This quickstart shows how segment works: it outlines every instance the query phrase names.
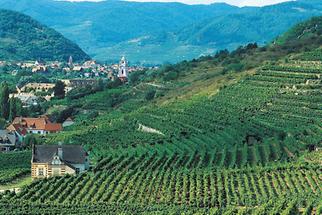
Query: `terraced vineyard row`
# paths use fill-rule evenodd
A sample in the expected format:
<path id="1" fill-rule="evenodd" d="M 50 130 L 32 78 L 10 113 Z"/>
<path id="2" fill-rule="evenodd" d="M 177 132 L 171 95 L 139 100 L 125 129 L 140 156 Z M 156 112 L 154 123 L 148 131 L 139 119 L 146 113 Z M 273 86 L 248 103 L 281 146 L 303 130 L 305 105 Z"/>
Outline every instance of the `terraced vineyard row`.
<path id="1" fill-rule="evenodd" d="M 283 142 L 291 148 L 294 145 L 307 145 L 312 144 L 316 145 L 320 144 L 322 128 L 322 83 L 322 71 L 318 69 L 293 67 L 288 67 L 276 66 L 258 72 L 256 75 L 249 78 L 253 84 L 273 90 L 271 83 L 277 84 L 278 85 L 276 94 L 266 106 L 262 113 L 255 118 L 262 124 L 268 124 L 276 128 L 282 128 L 288 134 Z M 268 82 L 270 83 L 266 85 L 262 83 Z M 269 117 L 266 113 L 270 113 Z M 292 129 L 297 128 L 297 130 Z"/>
<path id="2" fill-rule="evenodd" d="M 296 199 L 294 200 L 277 200 L 273 199 L 268 202 L 257 207 L 238 207 L 216 208 L 199 208 L 187 206 L 154 205 L 148 206 L 121 204 L 108 204 L 102 203 L 88 204 L 79 204 L 75 205 L 67 204 L 30 203 L 26 202 L 8 202 L 4 201 L 0 203 L 0 215 L 14 214 L 18 215 L 33 214 L 38 215 L 46 214 L 50 215 L 55 214 L 90 214 L 94 215 L 109 214 L 113 215 L 118 214 L 162 214 L 166 215 L 171 214 L 206 214 L 217 215 L 221 214 L 228 215 L 235 215 L 233 214 L 243 215 L 287 214 L 289 215 L 298 214 L 308 215 L 313 214 L 322 214 L 322 202 L 321 204 Z M 303 206 L 299 208 L 299 206 L 304 202 Z"/>
<path id="3" fill-rule="evenodd" d="M 322 71 L 321 66 L 312 66 L 310 62 L 298 61 L 292 61 L 286 64 L 267 66 L 246 78 L 231 86 L 221 89 L 219 93 L 214 96 L 197 96 L 187 99 L 179 99 L 172 103 L 165 104 L 149 105 L 123 113 L 121 109 L 99 117 L 93 123 L 97 126 L 83 127 L 79 126 L 75 131 L 69 131 L 52 140 L 53 144 L 61 141 L 67 143 L 86 143 L 87 150 L 91 152 L 96 158 L 107 157 L 112 153 L 121 155 L 125 151 L 129 153 L 141 155 L 147 152 L 153 152 L 173 154 L 175 152 L 191 156 L 197 153 L 202 157 L 207 152 L 218 161 L 220 156 L 226 159 L 223 166 L 229 167 L 253 165 L 277 160 L 281 161 L 301 155 L 303 151 L 308 149 L 310 145 L 321 146 L 322 120 L 322 85 L 321 81 Z M 155 131 L 150 133 L 141 129 L 142 125 Z"/>
<path id="4" fill-rule="evenodd" d="M 176 153 L 192 155 L 198 152 L 202 158 L 207 151 L 214 157 L 219 156 L 227 159 L 223 166 L 230 167 L 251 165 L 279 160 L 286 160 L 297 156 L 310 145 L 320 145 L 322 128 L 322 85 L 321 81 L 322 69 L 298 66 L 303 62 L 296 62 L 299 64 L 267 67 L 237 84 L 221 91 L 218 95 L 212 98 L 205 98 L 201 97 L 195 98 L 188 102 L 181 102 L 157 108 L 145 108 L 130 115 L 126 119 L 126 123 L 121 124 L 116 118 L 108 122 L 114 125 L 125 125 L 129 130 L 111 139 L 124 138 L 119 142 L 128 143 L 121 147 L 110 147 L 110 136 L 107 140 L 107 144 L 94 145 L 94 153 L 103 157 L 107 156 L 104 152 L 120 154 L 124 151 L 142 154 L 152 151 L 156 151 L 160 154 L 166 153 L 171 154 Z M 144 125 L 162 133 L 164 135 L 147 133 L 138 130 L 138 124 Z M 123 127 L 112 127 L 114 136 L 119 131 L 124 131 Z M 98 137 L 110 134 L 99 131 Z M 94 133 L 99 130 L 93 130 Z"/>
<path id="5" fill-rule="evenodd" d="M 154 156 L 165 156 L 169 157 L 174 156 L 187 158 L 187 160 L 194 160 L 196 161 L 192 164 L 179 167 L 191 168 L 210 168 L 215 167 L 234 168 L 248 166 L 255 166 L 262 165 L 264 166 L 275 161 L 287 161 L 294 158 L 294 152 L 299 148 L 292 145 L 285 145 L 280 141 L 271 140 L 263 143 L 257 143 L 252 145 L 244 144 L 228 146 L 230 144 L 224 145 L 224 140 L 220 145 L 213 141 L 213 137 L 210 135 L 204 136 L 194 137 L 188 140 L 185 140 L 181 142 L 177 141 L 170 143 L 159 144 L 152 146 L 148 145 L 144 147 L 128 148 L 125 155 L 123 150 L 113 150 L 114 155 L 119 155 L 124 154 L 125 156 L 130 155 L 147 154 L 154 153 Z"/>
<path id="6" fill-rule="evenodd" d="M 273 198 L 284 197 L 292 197 L 302 195 L 315 199 L 322 195 L 321 178 L 321 169 L 317 166 L 293 166 L 261 167 L 236 170 L 216 170 L 201 168 L 204 164 L 195 157 L 182 157 L 175 155 L 171 157 L 159 157 L 142 155 L 141 157 L 123 156 L 116 158 L 107 158 L 100 163 L 95 170 L 95 174 L 83 174 L 76 177 L 67 176 L 62 178 L 54 178 L 37 181 L 27 187 L 21 192 L 11 197 L 12 200 L 28 200 L 35 202 L 78 203 L 95 203 L 99 202 L 112 204 L 117 203 L 124 203 L 148 205 L 161 204 L 169 204 L 184 205 L 196 207 L 225 207 L 230 205 L 241 206 L 254 206 L 262 204 Z M 200 168 L 188 169 L 194 167 L 197 162 Z"/>

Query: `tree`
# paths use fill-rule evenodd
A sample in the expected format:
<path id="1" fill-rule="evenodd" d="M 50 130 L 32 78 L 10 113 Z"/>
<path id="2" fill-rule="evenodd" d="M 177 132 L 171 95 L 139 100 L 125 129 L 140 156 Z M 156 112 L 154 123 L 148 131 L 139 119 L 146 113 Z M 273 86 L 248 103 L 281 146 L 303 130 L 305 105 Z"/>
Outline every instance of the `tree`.
<path id="1" fill-rule="evenodd" d="M 4 119 L 8 119 L 9 115 L 9 88 L 7 83 L 5 82 L 4 81 L 1 85 L 0 90 L 0 105 L 1 115 Z"/>
<path id="2" fill-rule="evenodd" d="M 37 140 L 35 136 L 31 134 L 29 134 L 25 137 L 24 142 L 26 148 L 30 148 L 33 146 L 31 145 L 35 145 L 37 144 Z"/>
<path id="3" fill-rule="evenodd" d="M 65 84 L 61 81 L 57 81 L 54 87 L 54 96 L 59 99 L 63 99 L 65 96 Z"/>
<path id="4" fill-rule="evenodd" d="M 109 89 L 117 88 L 118 87 L 122 85 L 124 83 L 118 78 L 117 78 L 113 81 L 108 82 L 107 87 Z"/>
<path id="5" fill-rule="evenodd" d="M 95 87 L 94 91 L 96 92 L 103 91 L 105 87 L 105 83 L 104 83 L 103 79 L 100 78 L 96 84 Z"/>
<path id="6" fill-rule="evenodd" d="M 178 73 L 174 71 L 171 71 L 165 75 L 163 79 L 165 81 L 169 81 L 174 80 L 178 77 Z"/>
<path id="7" fill-rule="evenodd" d="M 59 123 L 63 123 L 68 117 L 71 117 L 74 111 L 74 108 L 72 107 L 68 107 L 68 108 L 64 110 L 59 113 L 58 113 L 56 121 Z"/>
<path id="8" fill-rule="evenodd" d="M 9 120 L 12 121 L 17 115 L 17 100 L 16 98 L 12 98 L 10 99 L 9 100 Z"/>
<path id="9" fill-rule="evenodd" d="M 133 85 L 137 84 L 139 82 L 144 78 L 145 78 L 146 74 L 146 70 L 142 70 L 144 71 L 137 71 L 130 73 L 129 78 L 129 83 Z M 151 74 L 155 74 L 154 72 Z"/>
<path id="10" fill-rule="evenodd" d="M 13 98 L 9 99 L 9 120 L 11 121 L 17 116 L 21 116 L 22 110 L 22 104 L 20 100 L 16 98 Z"/>
<path id="11" fill-rule="evenodd" d="M 146 93 L 145 98 L 148 102 L 149 101 L 154 99 L 156 92 L 156 90 L 152 89 L 151 89 Z"/>
<path id="12" fill-rule="evenodd" d="M 6 128 L 6 124 L 7 124 L 6 120 L 2 118 L 0 118 L 0 129 L 5 129 Z"/>

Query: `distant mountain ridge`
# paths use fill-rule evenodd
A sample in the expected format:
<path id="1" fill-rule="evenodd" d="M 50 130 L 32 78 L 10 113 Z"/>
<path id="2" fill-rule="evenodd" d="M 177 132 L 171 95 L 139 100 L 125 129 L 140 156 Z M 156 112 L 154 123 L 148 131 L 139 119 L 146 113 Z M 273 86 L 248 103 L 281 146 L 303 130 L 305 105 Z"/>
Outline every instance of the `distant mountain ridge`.
<path id="1" fill-rule="evenodd" d="M 182 60 L 195 58 L 201 55 L 213 54 L 218 50 L 226 48 L 233 49 L 240 45 L 251 42 L 256 42 L 262 44 L 269 42 L 292 26 L 313 16 L 322 15 L 322 2 L 317 0 L 299 0 L 260 8 L 256 7 L 246 7 L 240 8 L 222 3 L 207 5 L 187 5 L 179 3 L 146 3 L 115 1 L 91 2 L 70 2 L 47 0 L 18 0 L 13 4 L 11 0 L 0 0 L 0 7 L 13 9 L 27 14 L 58 31 L 68 38 L 75 42 L 95 59 L 104 60 L 115 60 L 124 54 L 133 62 L 152 63 L 177 62 Z"/>
<path id="2" fill-rule="evenodd" d="M 29 17 L 20 13 L 7 10 L 0 10 L 0 60 L 49 60 L 53 61 L 55 60 L 66 61 L 71 55 L 75 61 L 82 61 L 90 58 L 87 54 L 80 49 L 75 43 L 73 43 L 54 30 L 43 25 Z"/>

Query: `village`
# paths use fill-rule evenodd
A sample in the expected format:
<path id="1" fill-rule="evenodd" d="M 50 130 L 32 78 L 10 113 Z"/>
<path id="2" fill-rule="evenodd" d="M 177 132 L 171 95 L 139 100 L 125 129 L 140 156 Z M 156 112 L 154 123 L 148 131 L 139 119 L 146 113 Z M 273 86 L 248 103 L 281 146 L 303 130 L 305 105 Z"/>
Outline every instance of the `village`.
<path id="1" fill-rule="evenodd" d="M 35 75 L 40 74 L 45 76 L 51 72 L 52 70 L 61 72 L 65 74 L 64 78 L 55 78 L 56 81 L 62 81 L 65 85 L 65 93 L 67 93 L 73 89 L 83 87 L 94 85 L 100 79 L 110 81 L 114 81 L 119 79 L 126 84 L 128 77 L 132 72 L 141 71 L 148 69 L 156 70 L 159 67 L 129 66 L 128 62 L 124 56 L 123 56 L 118 64 L 102 64 L 98 63 L 94 60 L 87 61 L 82 64 L 73 62 L 72 56 L 71 55 L 67 63 L 57 62 L 59 61 L 51 62 L 44 62 L 40 60 L 33 62 L 12 62 L 0 61 L 0 68 L 7 67 L 18 67 L 19 69 L 14 69 L 9 73 L 13 76 L 19 75 L 20 69 L 31 71 L 31 75 Z M 26 107 L 34 105 L 37 105 L 37 101 L 41 98 L 50 101 L 53 97 L 53 90 L 55 86 L 55 82 L 45 82 L 31 82 L 23 83 L 23 85 L 17 84 L 16 87 L 16 92 L 10 94 L 10 98 L 12 97 L 17 98 L 22 101 L 23 105 Z"/>
<path id="2" fill-rule="evenodd" d="M 82 63 L 74 62 L 72 56 L 70 56 L 67 62 L 61 62 L 57 61 L 49 62 L 42 61 L 41 59 L 34 61 L 15 62 L 11 61 L 0 61 L 0 67 L 11 66 L 16 66 L 22 69 L 29 69 L 33 74 L 40 73 L 44 74 L 52 70 L 60 70 L 64 72 L 69 73 L 77 72 L 79 77 L 85 78 L 104 77 L 108 78 L 112 80 L 116 78 L 121 62 L 126 63 L 127 68 L 127 72 L 130 73 L 134 71 L 138 71 L 146 69 L 147 67 L 139 65 L 130 66 L 124 55 L 121 59 L 119 63 L 114 63 L 110 64 L 100 63 L 95 60 L 89 60 Z M 16 75 L 18 71 L 13 69 L 12 74 Z M 148 68 L 154 68 L 153 66 Z"/>
<path id="3" fill-rule="evenodd" d="M 89 169 L 89 158 L 87 153 L 81 145 L 63 145 L 60 143 L 57 145 L 37 145 L 30 141 L 30 135 L 35 135 L 39 137 L 61 132 L 67 127 L 72 126 L 75 122 L 71 117 L 67 117 L 64 121 L 60 123 L 52 121 L 48 115 L 32 116 L 17 116 L 7 122 L 8 126 L 0 130 L 0 153 L 7 153 L 12 151 L 31 150 L 32 156 L 31 173 L 32 179 L 44 178 L 54 176 L 60 176 L 66 174 L 77 174 L 85 171 Z M 124 56 L 123 56 L 118 64 L 100 64 L 93 60 L 87 61 L 82 64 L 73 62 L 71 55 L 67 63 L 55 62 L 43 62 L 39 60 L 35 62 L 19 62 L 15 63 L 0 61 L 0 67 L 7 67 L 20 68 L 10 71 L 11 76 L 15 76 L 19 74 L 20 70 L 29 71 L 33 75 L 40 74 L 44 76 L 52 71 L 59 71 L 65 74 L 72 74 L 70 78 L 58 76 L 55 82 L 27 82 L 22 85 L 17 84 L 15 91 L 9 94 L 9 99 L 16 99 L 20 101 L 23 108 L 31 108 L 38 105 L 42 102 L 48 102 L 57 97 L 55 90 L 58 82 L 63 84 L 63 93 L 65 95 L 72 91 L 89 86 L 96 86 L 101 80 L 113 82 L 117 80 L 124 84 L 126 84 L 131 73 L 147 69 L 146 67 L 140 66 L 129 66 L 128 62 Z M 149 68 L 153 70 L 158 68 Z"/>

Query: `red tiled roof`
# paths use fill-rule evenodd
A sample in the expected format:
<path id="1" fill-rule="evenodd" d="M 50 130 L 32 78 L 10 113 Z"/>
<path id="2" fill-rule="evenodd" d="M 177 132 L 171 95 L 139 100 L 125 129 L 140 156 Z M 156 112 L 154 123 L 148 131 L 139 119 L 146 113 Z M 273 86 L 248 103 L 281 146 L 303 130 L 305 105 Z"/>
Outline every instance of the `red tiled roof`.
<path id="1" fill-rule="evenodd" d="M 62 124 L 58 123 L 50 123 L 45 125 L 45 129 L 43 130 L 51 132 L 55 131 L 58 132 L 56 131 L 60 131 L 64 128 L 62 128 Z"/>
<path id="2" fill-rule="evenodd" d="M 27 130 L 24 128 L 19 124 L 11 124 L 11 125 L 7 127 L 7 130 L 11 131 L 15 131 L 22 136 L 25 136 L 27 134 Z"/>
<path id="3" fill-rule="evenodd" d="M 31 118 L 17 117 L 13 120 L 12 124 L 13 126 L 18 125 L 23 128 L 31 130 L 35 130 L 54 131 L 61 131 L 62 129 L 62 125 L 58 123 L 53 123 L 49 121 L 48 117 Z"/>

